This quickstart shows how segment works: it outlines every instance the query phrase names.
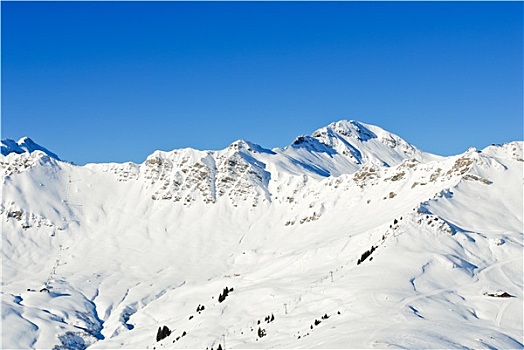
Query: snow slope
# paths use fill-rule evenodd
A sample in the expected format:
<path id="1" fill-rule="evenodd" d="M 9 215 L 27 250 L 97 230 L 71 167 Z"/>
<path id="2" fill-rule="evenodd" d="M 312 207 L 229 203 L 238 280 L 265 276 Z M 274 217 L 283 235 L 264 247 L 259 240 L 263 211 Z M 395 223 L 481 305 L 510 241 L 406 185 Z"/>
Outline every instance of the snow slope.
<path id="1" fill-rule="evenodd" d="M 222 151 L 202 151 L 187 149 L 152 153 L 144 163 L 71 165 L 37 146 L 20 150 L 7 141 L 2 149 L 2 198 L 0 212 L 2 219 L 2 347 L 64 349 L 105 348 L 307 348 L 523 348 L 523 274 L 522 141 L 491 146 L 481 151 L 473 149 L 449 158 L 424 153 L 397 136 L 377 127 L 354 121 L 338 121 L 314 132 L 311 136 L 300 136 L 287 148 L 270 150 L 246 141 L 237 141 Z M 158 328 L 166 325 L 172 333 L 157 342 Z"/>

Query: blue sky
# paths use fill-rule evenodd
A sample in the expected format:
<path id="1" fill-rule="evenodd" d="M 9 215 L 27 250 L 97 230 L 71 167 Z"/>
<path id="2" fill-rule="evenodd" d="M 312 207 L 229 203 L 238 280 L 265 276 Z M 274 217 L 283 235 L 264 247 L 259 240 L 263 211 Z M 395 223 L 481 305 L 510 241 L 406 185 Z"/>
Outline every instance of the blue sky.
<path id="1" fill-rule="evenodd" d="M 340 119 L 354 119 L 383 127 L 425 151 L 446 155 L 461 153 L 471 146 L 482 148 L 492 143 L 523 139 L 523 2 L 88 2 L 8 2 L 2 1 L 2 138 L 30 137 L 65 159 L 81 164 L 88 162 L 127 161 L 141 162 L 156 149 L 171 150 L 176 148 L 221 149 L 237 139 L 246 139 L 268 148 L 287 146 L 297 137 Z"/>

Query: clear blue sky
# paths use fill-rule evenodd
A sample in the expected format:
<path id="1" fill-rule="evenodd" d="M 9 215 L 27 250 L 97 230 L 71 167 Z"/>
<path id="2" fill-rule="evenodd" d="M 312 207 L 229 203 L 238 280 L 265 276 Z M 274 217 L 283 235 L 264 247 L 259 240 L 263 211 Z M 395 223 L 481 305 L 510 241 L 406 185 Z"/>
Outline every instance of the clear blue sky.
<path id="1" fill-rule="evenodd" d="M 523 139 L 523 2 L 151 2 L 8 2 L 2 1 L 2 138 L 18 138 L 27 135 L 63 158 L 81 164 L 88 162 L 127 161 L 141 162 L 156 149 L 171 150 L 176 148 L 221 149 L 237 139 L 246 139 L 268 148 L 287 146 L 297 137 L 340 119 L 354 119 L 383 127 L 425 151 L 445 155 L 461 153 L 471 146 L 482 148 L 492 143 Z"/>

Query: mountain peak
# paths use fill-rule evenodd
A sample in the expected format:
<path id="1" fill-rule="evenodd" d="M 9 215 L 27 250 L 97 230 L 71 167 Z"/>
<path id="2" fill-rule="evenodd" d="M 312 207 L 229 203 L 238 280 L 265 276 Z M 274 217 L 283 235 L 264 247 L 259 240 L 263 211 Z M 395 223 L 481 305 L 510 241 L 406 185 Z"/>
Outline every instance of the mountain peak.
<path id="1" fill-rule="evenodd" d="M 379 127 L 354 120 L 341 120 L 330 124 L 313 132 L 312 137 L 321 143 L 334 149 L 337 153 L 345 155 L 355 160 L 359 165 L 368 162 L 390 166 L 397 164 L 407 158 L 415 158 L 419 160 L 425 159 L 430 160 L 433 156 L 421 151 L 398 136 Z"/>
<path id="2" fill-rule="evenodd" d="M 327 126 L 319 129 L 312 134 L 313 137 L 320 137 L 326 134 L 335 133 L 343 136 L 350 137 L 354 138 L 362 142 L 368 141 L 373 138 L 377 138 L 377 136 L 369 127 L 373 128 L 372 126 L 353 120 L 341 120 L 336 122 L 331 123 Z"/>
<path id="3" fill-rule="evenodd" d="M 46 148 L 34 142 L 31 138 L 25 136 L 16 141 L 9 139 L 1 139 L 1 153 L 4 157 L 12 153 L 20 154 L 27 153 L 31 153 L 35 151 L 42 151 L 50 157 L 59 160 L 60 158 L 54 153 L 50 151 Z"/>
<path id="4" fill-rule="evenodd" d="M 238 151 L 245 150 L 250 152 L 259 153 L 275 154 L 276 153 L 272 151 L 261 146 L 257 144 L 246 140 L 241 139 L 231 143 L 228 147 L 228 149 Z"/>

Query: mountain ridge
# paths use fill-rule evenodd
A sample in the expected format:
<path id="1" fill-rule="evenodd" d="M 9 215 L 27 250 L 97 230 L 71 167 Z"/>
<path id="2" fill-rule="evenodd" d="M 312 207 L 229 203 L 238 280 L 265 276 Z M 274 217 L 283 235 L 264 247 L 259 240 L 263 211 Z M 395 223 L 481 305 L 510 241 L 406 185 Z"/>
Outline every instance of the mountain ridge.
<path id="1" fill-rule="evenodd" d="M 352 120 L 341 120 L 330 124 L 313 132 L 310 137 L 316 139 L 328 147 L 334 148 L 335 144 L 326 136 L 326 132 L 332 137 L 338 134 L 337 138 L 342 139 L 348 144 L 348 137 L 359 142 L 363 142 L 378 137 L 369 128 L 377 131 L 381 137 L 382 142 L 390 142 L 389 146 L 394 149 L 396 142 L 412 150 L 416 150 L 416 148 L 397 136 L 378 127 Z M 18 142 L 10 139 L 2 139 L 2 155 L 6 156 L 11 153 L 15 153 L 20 154 L 26 152 L 30 153 L 36 150 L 40 150 L 55 159 L 59 159 L 57 155 L 44 147 L 37 144 L 28 137 L 23 137 Z M 291 145 L 283 148 L 276 148 L 273 150 L 267 149 L 261 146 L 246 140 L 236 140 L 223 150 L 202 150 L 205 152 L 219 152 L 232 147 L 236 144 L 244 144 L 248 150 L 253 150 L 264 153 L 275 153 L 275 150 L 284 151 L 289 148 L 301 143 L 296 141 L 307 135 L 303 135 L 298 137 Z M 152 153 L 164 152 L 168 153 L 173 151 L 161 151 L 157 150 Z M 338 152 L 335 148 L 327 153 Z M 193 148 L 183 148 L 178 150 L 188 149 L 188 150 Z M 356 146 L 350 145 L 354 150 Z M 197 149 L 192 150 L 199 151 Z"/>

